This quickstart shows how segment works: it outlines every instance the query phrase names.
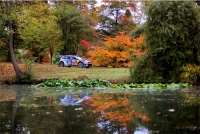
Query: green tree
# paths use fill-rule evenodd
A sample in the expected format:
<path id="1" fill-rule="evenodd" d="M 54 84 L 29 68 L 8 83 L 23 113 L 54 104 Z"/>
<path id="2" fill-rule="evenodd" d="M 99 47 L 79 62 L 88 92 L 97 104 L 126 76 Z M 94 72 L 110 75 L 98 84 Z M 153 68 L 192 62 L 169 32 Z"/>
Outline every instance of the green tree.
<path id="1" fill-rule="evenodd" d="M 0 23 L 2 27 L 1 28 L 1 42 L 0 48 L 5 50 L 4 51 L 6 52 L 6 43 L 9 44 L 9 51 L 12 63 L 16 73 L 17 78 L 20 78 L 17 80 L 22 80 L 24 75 L 21 71 L 16 61 L 16 57 L 14 52 L 18 49 L 29 49 L 29 50 L 33 49 L 33 44 L 35 48 L 35 50 L 34 51 L 38 53 L 38 57 L 43 55 L 48 54 L 47 47 L 51 51 L 51 55 L 53 55 L 53 50 L 51 45 L 56 44 L 59 39 L 58 38 L 59 33 L 56 29 L 56 24 L 54 20 L 55 16 L 53 17 L 52 17 L 49 6 L 46 2 L 40 1 L 30 1 L 26 2 L 18 1 L 4 1 L 0 3 L 1 5 L 1 15 L 2 17 Z M 51 36 L 56 33 L 57 36 Z M 9 38 L 5 36 L 9 34 Z"/>
<path id="2" fill-rule="evenodd" d="M 50 54 L 51 62 L 52 64 L 52 59 L 53 57 L 56 53 L 57 52 L 60 45 L 60 40 L 61 32 L 57 25 L 56 20 L 55 22 L 56 18 L 52 13 L 52 9 L 50 9 L 49 5 L 44 2 L 37 2 L 21 8 L 20 16 L 17 18 L 20 36 L 23 40 L 23 44 L 25 44 L 21 46 L 25 49 L 28 49 L 34 52 L 34 56 L 39 58 L 38 59 L 38 60 L 41 64 L 43 61 L 43 57 L 46 55 Z M 23 11 L 26 10 L 26 12 Z"/>
<path id="3" fill-rule="evenodd" d="M 84 16 L 79 9 L 77 9 L 74 7 L 67 4 L 62 4 L 58 6 L 57 7 L 54 13 L 54 14 L 57 18 L 57 22 L 59 26 L 62 31 L 62 37 L 63 45 L 62 43 L 63 48 L 62 49 L 61 54 L 76 54 L 78 49 L 78 44 L 80 44 L 81 38 L 84 34 L 87 31 L 88 27 L 85 20 Z"/>
<path id="4" fill-rule="evenodd" d="M 49 5 L 44 2 L 36 2 L 28 5 L 22 6 L 19 10 L 19 12 L 15 14 L 17 23 L 18 31 L 18 33 L 20 37 L 23 41 L 20 45 L 21 49 L 26 49 L 30 50 L 34 52 L 34 56 L 37 57 L 39 62 L 42 62 L 43 57 L 48 54 L 48 52 L 47 48 L 50 48 L 50 44 L 56 44 L 51 41 L 54 40 L 52 35 L 54 34 L 55 34 L 55 30 L 52 29 L 56 29 L 55 22 L 55 16 L 54 18 L 52 14 L 51 16 L 51 10 L 49 7 Z M 54 38 L 56 38 L 60 35 L 57 32 L 56 36 L 54 35 Z"/>
<path id="5" fill-rule="evenodd" d="M 8 35 L 5 29 L 5 19 L 6 17 L 4 13 L 0 12 L 0 52 L 1 50 L 0 57 L 0 61 L 3 61 L 7 59 L 8 47 L 7 49 L 8 39 Z"/>
<path id="6" fill-rule="evenodd" d="M 145 28 L 146 40 L 147 49 L 148 53 L 142 58 L 138 60 L 138 65 L 131 67 L 131 75 L 133 82 L 176 82 L 180 81 L 180 76 L 182 72 L 182 67 L 186 64 L 194 64 L 199 65 L 198 55 L 199 47 L 199 43 L 195 40 L 199 32 L 198 27 L 199 22 L 198 19 L 199 16 L 197 11 L 195 8 L 195 3 L 190 1 L 173 1 L 167 2 L 155 1 L 153 2 L 149 2 L 146 10 L 147 20 Z"/>

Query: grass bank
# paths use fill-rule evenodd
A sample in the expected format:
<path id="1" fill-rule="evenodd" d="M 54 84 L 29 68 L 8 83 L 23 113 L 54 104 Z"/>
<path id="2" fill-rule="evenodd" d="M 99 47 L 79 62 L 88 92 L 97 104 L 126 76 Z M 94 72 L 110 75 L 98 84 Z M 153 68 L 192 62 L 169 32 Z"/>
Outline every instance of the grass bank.
<path id="1" fill-rule="evenodd" d="M 57 65 L 43 64 L 34 64 L 33 68 L 32 66 L 32 71 L 36 82 L 37 81 L 42 81 L 48 79 L 56 78 L 67 79 L 81 79 L 85 78 L 92 79 L 102 79 L 110 81 L 112 83 L 128 83 L 129 81 L 129 68 L 108 68 L 96 67 L 86 68 L 68 67 L 64 67 L 62 68 Z M 5 63 L 0 63 L 0 83 L 5 83 L 13 82 L 15 77 L 15 73 L 11 63 L 7 63 L 3 62 Z M 25 68 L 24 64 L 19 64 L 20 69 L 24 72 Z"/>

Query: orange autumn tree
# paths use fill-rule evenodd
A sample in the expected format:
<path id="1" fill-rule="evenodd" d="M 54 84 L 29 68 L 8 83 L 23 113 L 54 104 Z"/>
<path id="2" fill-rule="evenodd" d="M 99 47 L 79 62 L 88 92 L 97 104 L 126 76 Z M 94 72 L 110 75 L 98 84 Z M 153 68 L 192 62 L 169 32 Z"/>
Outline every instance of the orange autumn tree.
<path id="1" fill-rule="evenodd" d="M 131 61 L 131 57 L 136 56 L 142 55 L 146 52 L 142 50 L 140 46 L 143 44 L 144 39 L 144 35 L 142 35 L 139 37 L 135 39 L 133 37 L 126 35 L 125 36 L 125 31 L 120 31 L 118 36 L 112 37 L 105 37 L 104 40 L 106 40 L 102 42 L 102 46 L 92 46 L 91 49 L 92 49 L 89 53 L 91 57 L 92 58 L 88 59 L 92 61 L 94 66 L 107 67 L 127 67 L 131 66 L 132 62 Z"/>
<path id="2" fill-rule="evenodd" d="M 146 115 L 148 114 L 138 112 L 131 103 L 129 97 L 130 99 L 130 93 L 122 94 L 114 94 L 110 95 L 110 94 L 105 93 L 103 94 L 93 94 L 92 98 L 90 100 L 92 103 L 90 105 L 95 108 L 91 110 L 94 113 L 101 113 L 99 117 L 99 120 L 101 120 L 101 118 L 105 118 L 107 120 L 111 121 L 115 121 L 119 122 L 121 126 L 127 127 L 128 124 L 127 123 L 134 120 L 136 118 L 134 117 L 139 118 L 144 121 L 146 122 L 150 120 L 150 118 Z"/>

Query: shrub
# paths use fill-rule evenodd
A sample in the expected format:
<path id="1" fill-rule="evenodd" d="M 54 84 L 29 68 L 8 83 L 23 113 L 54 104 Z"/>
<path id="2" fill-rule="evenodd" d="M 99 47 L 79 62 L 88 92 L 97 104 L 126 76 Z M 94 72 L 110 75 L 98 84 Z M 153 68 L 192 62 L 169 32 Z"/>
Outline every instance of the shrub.
<path id="1" fill-rule="evenodd" d="M 30 72 L 28 71 L 24 71 L 26 72 L 22 73 L 20 83 L 24 83 L 28 84 L 33 83 L 34 79 L 34 75 Z"/>
<path id="2" fill-rule="evenodd" d="M 187 64 L 187 65 L 183 67 L 183 73 L 181 75 L 181 80 L 182 82 L 186 82 L 192 85 L 200 85 L 200 66 L 199 66 L 192 64 Z"/>

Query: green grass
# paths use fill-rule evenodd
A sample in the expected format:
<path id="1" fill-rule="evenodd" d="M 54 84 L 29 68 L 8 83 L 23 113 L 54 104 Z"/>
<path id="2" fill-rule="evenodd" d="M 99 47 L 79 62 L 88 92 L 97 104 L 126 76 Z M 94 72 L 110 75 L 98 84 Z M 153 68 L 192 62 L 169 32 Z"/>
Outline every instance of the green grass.
<path id="1" fill-rule="evenodd" d="M 36 80 L 49 79 L 55 78 L 68 79 L 86 78 L 93 79 L 100 79 L 107 80 L 113 83 L 128 83 L 129 81 L 129 68 L 110 68 L 96 67 L 86 68 L 70 67 L 58 67 L 57 65 L 41 64 L 36 64 L 33 68 L 32 70 L 34 74 Z"/>
<path id="2" fill-rule="evenodd" d="M 99 67 L 83 68 L 79 68 L 75 66 L 73 67 L 58 67 L 58 65 L 44 64 L 34 64 L 31 70 L 35 77 L 34 76 L 35 81 L 39 81 L 38 82 L 48 79 L 58 78 L 65 79 L 75 79 L 79 78 L 98 79 L 102 79 L 110 81 L 112 83 L 128 83 L 129 79 L 129 68 L 111 68 Z M 15 81 L 15 72 L 11 63 L 0 62 L 0 84 L 3 83 L 7 82 L 11 83 Z M 20 69 L 23 71 L 25 71 L 25 65 L 23 64 L 19 64 Z"/>

